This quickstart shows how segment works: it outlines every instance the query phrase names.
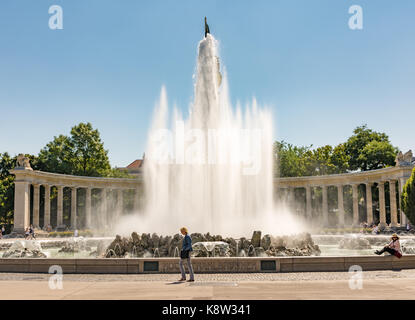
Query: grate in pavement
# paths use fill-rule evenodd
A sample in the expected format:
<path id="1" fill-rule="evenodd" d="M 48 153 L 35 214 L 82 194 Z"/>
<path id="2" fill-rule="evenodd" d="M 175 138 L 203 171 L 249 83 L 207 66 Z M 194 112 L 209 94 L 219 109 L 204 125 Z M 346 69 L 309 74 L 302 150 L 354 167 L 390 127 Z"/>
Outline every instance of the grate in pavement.
<path id="1" fill-rule="evenodd" d="M 189 286 L 216 286 L 230 287 L 234 287 L 238 286 L 238 284 L 233 282 L 192 282 L 194 283 L 190 283 Z"/>
<path id="2" fill-rule="evenodd" d="M 21 279 L 23 280 L 46 280 L 42 277 L 25 277 L 23 278 Z"/>

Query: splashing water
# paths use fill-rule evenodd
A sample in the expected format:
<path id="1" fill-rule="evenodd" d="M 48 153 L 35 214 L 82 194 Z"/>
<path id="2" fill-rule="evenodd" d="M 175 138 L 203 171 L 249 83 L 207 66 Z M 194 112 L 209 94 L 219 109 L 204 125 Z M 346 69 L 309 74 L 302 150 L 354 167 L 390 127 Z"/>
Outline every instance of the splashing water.
<path id="1" fill-rule="evenodd" d="M 131 216 L 124 217 L 115 230 L 121 233 L 127 233 L 132 231 L 171 234 L 176 233 L 180 227 L 187 226 L 191 232 L 206 232 L 236 236 L 245 236 L 255 230 L 261 230 L 270 234 L 293 233 L 302 230 L 297 222 L 282 206 L 277 209 L 273 199 L 273 134 L 272 117 L 269 109 L 259 109 L 255 98 L 251 105 L 246 107 L 243 115 L 240 104 L 235 111 L 230 102 L 226 73 L 221 80 L 217 44 L 213 36 L 209 35 L 199 42 L 194 99 L 190 107 L 188 119 L 183 119 L 178 110 L 174 109 L 171 126 L 169 126 L 168 104 L 166 90 L 162 87 L 160 101 L 156 107 L 152 127 L 150 131 L 144 167 L 145 207 L 143 211 Z"/>

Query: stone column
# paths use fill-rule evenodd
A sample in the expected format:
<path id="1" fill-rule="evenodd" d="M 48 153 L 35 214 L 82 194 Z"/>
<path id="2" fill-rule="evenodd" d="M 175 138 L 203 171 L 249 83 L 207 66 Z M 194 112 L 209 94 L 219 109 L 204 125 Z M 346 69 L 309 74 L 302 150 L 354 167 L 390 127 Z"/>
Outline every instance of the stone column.
<path id="1" fill-rule="evenodd" d="M 343 227 L 345 225 L 344 208 L 343 189 L 343 185 L 337 185 L 338 197 L 338 205 L 339 221 L 339 225 Z"/>
<path id="2" fill-rule="evenodd" d="M 107 194 L 107 190 L 105 187 L 101 192 L 101 218 L 102 224 L 105 228 L 107 226 L 108 222 L 108 216 L 107 218 L 108 211 Z"/>
<path id="3" fill-rule="evenodd" d="M 58 193 L 57 194 L 57 227 L 61 226 L 63 223 L 63 190 L 64 186 L 62 186 L 58 185 L 57 188 Z"/>
<path id="4" fill-rule="evenodd" d="M 358 226 L 359 224 L 359 216 L 358 197 L 358 184 L 352 184 L 352 189 L 353 207 L 353 226 Z"/>
<path id="5" fill-rule="evenodd" d="M 76 187 L 72 187 L 71 190 L 71 227 L 72 229 L 76 229 L 77 227 L 77 189 Z"/>
<path id="6" fill-rule="evenodd" d="M 385 197 L 384 182 L 380 182 L 378 183 L 379 193 L 379 203 L 380 221 L 380 227 L 385 227 L 386 225 L 386 216 Z"/>
<path id="7" fill-rule="evenodd" d="M 33 184 L 33 226 L 35 227 L 39 227 L 39 218 L 40 200 L 40 185 L 38 184 Z"/>
<path id="8" fill-rule="evenodd" d="M 118 220 L 122 214 L 123 210 L 123 191 L 122 189 L 118 189 L 117 192 L 117 202 L 116 217 L 116 221 L 118 221 Z"/>
<path id="9" fill-rule="evenodd" d="M 89 187 L 87 188 L 86 189 L 86 194 L 85 213 L 86 228 L 90 228 L 91 226 L 91 190 L 93 190 Z"/>
<path id="10" fill-rule="evenodd" d="M 397 213 L 396 193 L 396 181 L 392 180 L 390 182 L 389 180 L 390 199 L 390 207 L 391 221 L 391 225 L 392 227 L 396 227 L 398 226 Z"/>
<path id="11" fill-rule="evenodd" d="M 138 212 L 139 208 L 139 190 L 137 189 L 133 189 L 135 190 L 134 195 L 134 212 Z"/>
<path id="12" fill-rule="evenodd" d="M 14 208 L 14 224 L 13 231 L 20 233 L 24 233 L 25 229 L 30 226 L 30 185 L 28 181 L 23 181 L 15 180 L 15 185 Z"/>
<path id="13" fill-rule="evenodd" d="M 402 227 L 406 227 L 407 222 L 407 218 L 405 214 L 402 209 L 401 202 L 401 196 L 403 192 L 404 184 L 405 186 L 407 178 L 399 178 L 399 197 L 400 215 L 400 223 Z"/>
<path id="14" fill-rule="evenodd" d="M 305 187 L 306 191 L 306 214 L 307 218 L 311 221 L 312 217 L 312 213 L 311 196 L 311 187 L 309 186 L 307 186 Z"/>
<path id="15" fill-rule="evenodd" d="M 328 186 L 324 185 L 322 187 L 322 202 L 323 220 L 323 226 L 328 226 L 328 202 L 327 191 L 327 187 Z"/>
<path id="16" fill-rule="evenodd" d="M 281 200 L 286 203 L 288 203 L 288 188 L 284 187 L 282 187 L 281 189 L 280 187 L 281 196 Z"/>
<path id="17" fill-rule="evenodd" d="M 45 191 L 44 217 L 44 227 L 50 225 L 50 185 L 46 184 L 44 184 Z"/>
<path id="18" fill-rule="evenodd" d="M 371 186 L 372 188 L 372 183 L 366 183 L 366 204 L 367 218 L 367 222 L 370 226 L 373 222 L 373 212 L 372 197 L 372 193 Z"/>

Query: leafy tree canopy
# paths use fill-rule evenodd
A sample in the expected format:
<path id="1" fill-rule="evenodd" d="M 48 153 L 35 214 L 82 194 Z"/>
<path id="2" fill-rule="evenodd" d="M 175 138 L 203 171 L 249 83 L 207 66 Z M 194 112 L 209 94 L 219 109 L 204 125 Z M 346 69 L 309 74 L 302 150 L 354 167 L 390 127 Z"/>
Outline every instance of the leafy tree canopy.
<path id="1" fill-rule="evenodd" d="M 113 174 L 110 165 L 108 157 L 108 151 L 104 149 L 104 145 L 100 137 L 99 131 L 93 128 L 90 123 L 81 123 L 72 128 L 69 136 L 60 135 L 56 137 L 41 150 L 39 154 L 38 165 L 40 170 L 65 174 L 85 176 L 108 176 Z"/>
<path id="2" fill-rule="evenodd" d="M 349 138 L 345 144 L 345 148 L 346 154 L 350 157 L 349 162 L 350 170 L 360 170 L 364 171 L 377 169 L 395 165 L 395 159 L 398 149 L 392 146 L 387 135 L 384 133 L 374 131 L 368 128 L 366 124 L 358 127 L 353 131 L 353 135 Z"/>
<path id="3" fill-rule="evenodd" d="M 360 170 L 364 171 L 378 169 L 394 165 L 396 155 L 399 150 L 390 143 L 388 136 L 384 133 L 375 132 L 365 125 L 355 128 L 352 136 L 345 142 L 334 147 L 329 145 L 324 146 L 313 149 L 312 146 L 295 146 L 283 141 L 274 143 L 274 152 L 277 159 L 275 168 L 276 174 L 282 177 L 307 176 L 321 175 L 343 173 L 350 171 Z"/>
<path id="4" fill-rule="evenodd" d="M 279 166 L 275 166 L 279 169 L 279 174 L 283 177 L 306 176 L 320 175 L 340 173 L 346 172 L 348 165 L 348 158 L 345 152 L 343 144 L 335 147 L 328 145 L 314 149 L 310 146 L 304 147 L 298 147 L 283 141 L 279 142 L 277 141 L 274 145 L 274 151 L 277 156 Z"/>

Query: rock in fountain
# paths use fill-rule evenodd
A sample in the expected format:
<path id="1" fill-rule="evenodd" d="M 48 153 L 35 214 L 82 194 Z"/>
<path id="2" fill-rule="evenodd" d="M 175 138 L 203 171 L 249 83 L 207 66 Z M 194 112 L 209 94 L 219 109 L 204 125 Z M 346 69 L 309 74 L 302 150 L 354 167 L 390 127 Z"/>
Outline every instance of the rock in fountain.
<path id="1" fill-rule="evenodd" d="M 415 254 L 415 240 L 413 239 L 407 239 L 405 240 L 401 240 L 401 244 L 402 252 L 406 254 Z"/>
<path id="2" fill-rule="evenodd" d="M 261 231 L 254 231 L 253 234 L 251 241 L 252 246 L 256 247 L 260 247 L 261 239 Z"/>
<path id="3" fill-rule="evenodd" d="M 212 256 L 214 257 L 217 256 L 230 256 L 229 253 L 229 243 L 222 241 L 209 241 L 205 242 L 197 242 L 193 244 L 193 250 L 197 253 L 193 256 L 197 257 Z"/>
<path id="4" fill-rule="evenodd" d="M 269 249 L 265 251 L 266 255 L 271 256 L 319 256 L 321 252 L 319 246 L 315 244 L 311 237 L 310 233 L 302 233 L 302 234 L 291 236 L 271 237 L 271 241 Z"/>
<path id="5" fill-rule="evenodd" d="M 10 247 L 7 251 L 3 253 L 3 258 L 45 258 L 47 257 L 42 251 L 41 245 L 38 241 L 34 240 L 16 240 Z"/>
<path id="6" fill-rule="evenodd" d="M 191 236 L 194 250 L 192 254 L 195 257 L 213 257 L 260 256 L 303 256 L 320 255 L 320 250 L 318 246 L 314 244 L 310 234 L 306 233 L 291 236 L 273 237 L 269 235 L 264 235 L 261 239 L 261 231 L 255 231 L 251 239 L 242 238 L 238 239 L 230 238 L 224 238 L 220 235 L 215 235 L 196 233 L 189 235 Z M 151 235 L 144 233 L 141 236 L 134 231 L 129 238 L 122 237 L 118 235 L 100 256 L 108 258 L 133 257 L 179 257 L 183 237 L 178 234 L 172 236 L 159 236 L 156 234 Z"/>
<path id="7" fill-rule="evenodd" d="M 77 238 L 73 238 L 66 242 L 64 246 L 57 252 L 62 253 L 77 253 L 83 251 L 91 251 L 91 247 L 88 246 L 85 239 L 83 237 L 79 237 Z"/>
<path id="8" fill-rule="evenodd" d="M 369 241 L 365 238 L 360 236 L 354 235 L 350 236 L 346 236 L 340 240 L 339 244 L 339 248 L 342 249 L 349 249 L 356 250 L 367 249 L 371 249 L 371 245 Z"/>

